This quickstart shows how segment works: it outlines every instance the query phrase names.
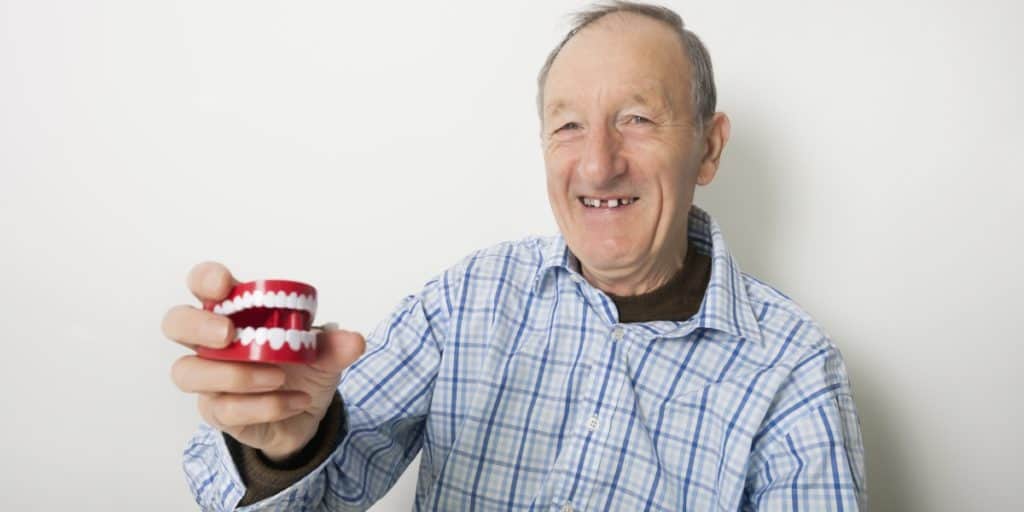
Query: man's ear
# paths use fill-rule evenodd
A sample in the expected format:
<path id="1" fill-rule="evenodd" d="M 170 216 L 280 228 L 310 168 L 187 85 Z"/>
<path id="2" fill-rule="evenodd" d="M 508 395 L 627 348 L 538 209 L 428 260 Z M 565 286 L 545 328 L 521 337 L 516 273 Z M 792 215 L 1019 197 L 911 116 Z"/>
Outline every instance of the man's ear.
<path id="1" fill-rule="evenodd" d="M 704 136 L 704 152 L 701 158 L 696 183 L 702 186 L 710 184 L 713 180 L 717 172 L 722 154 L 730 136 L 731 126 L 728 116 L 723 112 L 716 112 L 706 126 Z"/>

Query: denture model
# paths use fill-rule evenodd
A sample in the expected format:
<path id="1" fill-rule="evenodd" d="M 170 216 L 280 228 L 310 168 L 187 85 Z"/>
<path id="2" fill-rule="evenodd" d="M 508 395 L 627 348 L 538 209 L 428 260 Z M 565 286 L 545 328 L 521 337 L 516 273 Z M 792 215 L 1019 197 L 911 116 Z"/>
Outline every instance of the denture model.
<path id="1" fill-rule="evenodd" d="M 310 363 L 315 361 L 317 353 L 316 332 L 310 332 L 317 305 L 315 288 L 305 283 L 283 280 L 258 280 L 237 285 L 223 301 L 204 304 L 204 309 L 229 317 L 235 326 L 236 336 L 230 345 L 224 349 L 197 348 L 198 355 L 214 359 L 284 363 Z"/>

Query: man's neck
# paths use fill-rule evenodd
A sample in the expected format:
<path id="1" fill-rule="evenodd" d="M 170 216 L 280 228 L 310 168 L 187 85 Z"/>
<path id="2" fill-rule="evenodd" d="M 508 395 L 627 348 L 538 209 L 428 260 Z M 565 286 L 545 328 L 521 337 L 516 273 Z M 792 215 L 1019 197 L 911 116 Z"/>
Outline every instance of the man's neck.
<path id="1" fill-rule="evenodd" d="M 613 272 L 609 273 L 594 272 L 580 261 L 580 272 L 590 284 L 608 294 L 622 297 L 642 295 L 662 287 L 678 274 L 684 270 L 689 244 L 685 243 L 680 250 L 674 251 L 663 261 L 654 261 L 644 269 L 628 271 L 617 275 Z"/>
<path id="2" fill-rule="evenodd" d="M 708 255 L 699 253 L 689 242 L 683 254 L 685 258 L 680 268 L 662 284 L 652 289 L 639 294 L 620 295 L 603 290 L 616 305 L 620 322 L 626 323 L 664 320 L 675 321 L 684 321 L 693 316 L 699 309 L 710 280 L 711 260 Z"/>

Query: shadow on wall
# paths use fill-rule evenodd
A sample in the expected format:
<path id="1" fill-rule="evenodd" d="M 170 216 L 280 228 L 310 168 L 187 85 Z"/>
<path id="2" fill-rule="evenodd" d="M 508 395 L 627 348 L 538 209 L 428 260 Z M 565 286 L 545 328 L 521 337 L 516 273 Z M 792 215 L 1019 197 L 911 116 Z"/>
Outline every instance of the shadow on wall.
<path id="1" fill-rule="evenodd" d="M 744 271 L 786 291 L 780 278 L 782 265 L 787 255 L 787 243 L 800 237 L 800 233 L 786 230 L 782 219 L 793 218 L 793 205 L 800 202 L 799 197 L 792 197 L 789 191 L 800 190 L 792 173 L 788 173 L 783 155 L 801 141 L 785 140 L 784 132 L 769 119 L 759 119 L 756 106 L 729 113 L 732 124 L 732 135 L 722 159 L 722 165 L 712 185 L 697 188 L 695 204 L 708 211 L 721 226 L 729 246 Z M 857 359 L 848 357 L 854 350 L 843 350 L 853 387 L 864 442 L 870 511 L 908 511 L 921 510 L 909 493 L 912 468 L 907 463 L 909 456 L 897 442 L 895 415 L 898 401 L 893 399 L 894 393 L 880 381 L 878 372 L 857 364 Z M 825 327 L 836 340 L 842 340 L 840 350 L 858 341 L 832 326 Z"/>

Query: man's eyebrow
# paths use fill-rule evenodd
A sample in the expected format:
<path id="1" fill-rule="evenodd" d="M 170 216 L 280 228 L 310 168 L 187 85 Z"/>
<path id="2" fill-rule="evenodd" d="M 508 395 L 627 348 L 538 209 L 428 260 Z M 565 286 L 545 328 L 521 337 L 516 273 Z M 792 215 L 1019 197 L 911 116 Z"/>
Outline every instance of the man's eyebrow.
<path id="1" fill-rule="evenodd" d="M 669 115 L 673 115 L 673 110 L 672 105 L 668 97 L 659 94 L 654 90 L 651 91 L 639 92 L 633 94 L 632 98 L 636 103 L 649 108 L 661 111 Z"/>
<path id="2" fill-rule="evenodd" d="M 639 93 L 635 93 L 633 96 L 633 100 L 636 102 L 641 104 L 645 106 L 649 106 L 650 105 L 650 101 L 643 95 Z"/>
<path id="3" fill-rule="evenodd" d="M 567 106 L 566 102 L 560 100 L 548 105 L 544 110 L 548 115 L 554 115 L 556 114 Z"/>

